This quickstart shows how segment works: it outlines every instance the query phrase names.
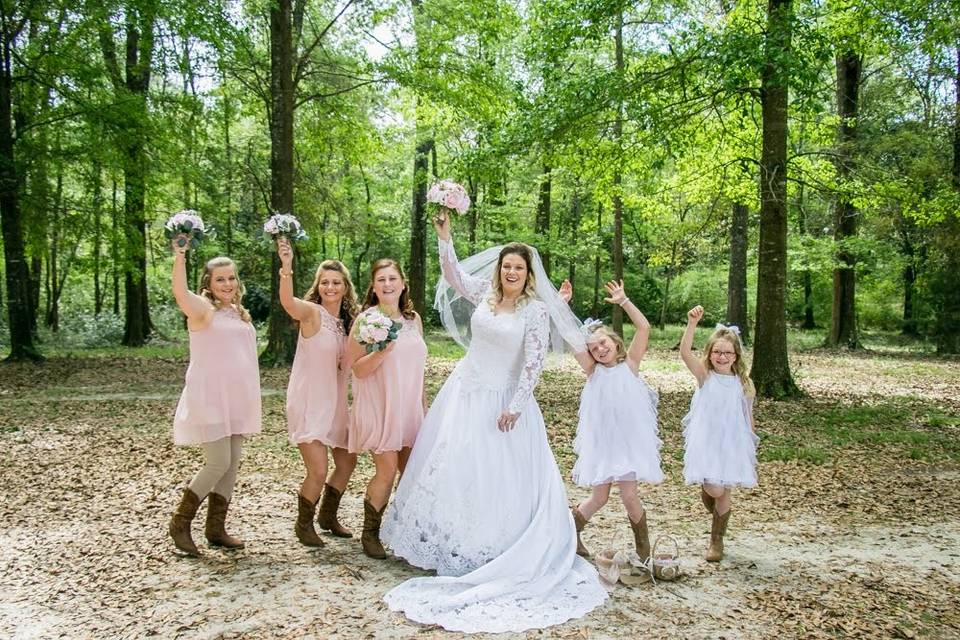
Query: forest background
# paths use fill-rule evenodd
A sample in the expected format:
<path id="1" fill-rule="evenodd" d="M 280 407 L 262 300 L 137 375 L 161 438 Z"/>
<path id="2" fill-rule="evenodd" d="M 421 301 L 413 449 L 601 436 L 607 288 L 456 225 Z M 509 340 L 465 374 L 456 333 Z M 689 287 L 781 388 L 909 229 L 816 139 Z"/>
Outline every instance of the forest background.
<path id="1" fill-rule="evenodd" d="M 753 378 L 762 397 L 794 395 L 787 346 L 787 325 L 818 332 L 827 346 L 862 347 L 864 334 L 882 334 L 919 350 L 958 353 L 960 338 L 960 129 L 960 6 L 955 0 L 789 1 L 750 2 L 662 0 L 634 3 L 601 0 L 372 2 L 349 0 L 56 2 L 2 0 L 0 10 L 0 206 L 3 234 L 3 347 L 12 359 L 34 359 L 63 347 L 138 346 L 182 335 L 182 321 L 170 299 L 170 255 L 161 224 L 176 210 L 193 208 L 219 232 L 189 257 L 193 283 L 204 260 L 223 253 L 237 259 L 253 317 L 262 326 L 265 364 L 290 362 L 296 332 L 277 302 L 277 259 L 257 241 L 257 231 L 271 211 L 292 212 L 303 221 L 311 238 L 298 246 L 297 291 L 304 290 L 321 258 L 342 259 L 363 291 L 372 259 L 393 256 L 406 266 L 415 305 L 432 322 L 432 286 L 438 275 L 424 190 L 437 177 L 464 183 L 475 204 L 455 225 L 460 255 L 511 239 L 538 245 L 553 279 L 574 281 L 576 313 L 604 317 L 601 282 L 622 276 L 632 298 L 661 329 L 695 303 L 706 306 L 708 319 L 742 326 L 753 346 Z M 608 320 L 621 328 L 618 308 Z"/>

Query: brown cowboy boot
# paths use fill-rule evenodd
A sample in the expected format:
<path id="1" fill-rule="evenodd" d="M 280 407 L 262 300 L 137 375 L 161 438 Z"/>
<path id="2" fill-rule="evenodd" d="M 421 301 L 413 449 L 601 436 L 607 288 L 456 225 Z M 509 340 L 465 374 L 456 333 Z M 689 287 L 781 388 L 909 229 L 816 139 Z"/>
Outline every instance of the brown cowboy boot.
<path id="1" fill-rule="evenodd" d="M 714 512 L 715 504 L 715 498 L 709 495 L 701 485 L 701 500 L 708 512 L 712 514 Z"/>
<path id="2" fill-rule="evenodd" d="M 640 557 L 641 561 L 645 562 L 649 559 L 651 551 L 647 523 L 647 515 L 645 509 L 638 522 L 635 523 L 630 519 L 630 525 L 634 535 L 636 554 Z"/>
<path id="3" fill-rule="evenodd" d="M 180 503 L 172 516 L 168 526 L 168 531 L 175 544 L 176 548 L 190 556 L 197 557 L 202 555 L 192 539 L 191 530 L 191 524 L 202 501 L 191 489 L 185 488 Z"/>
<path id="4" fill-rule="evenodd" d="M 228 500 L 224 496 L 211 492 L 208 497 L 208 508 L 205 529 L 205 535 L 210 545 L 224 547 L 228 549 L 239 549 L 245 546 L 243 541 L 228 534 L 225 530 L 225 520 L 229 504 Z"/>
<path id="5" fill-rule="evenodd" d="M 376 559 L 384 559 L 388 556 L 379 538 L 380 527 L 383 514 L 386 508 L 386 504 L 378 511 L 366 498 L 364 501 L 364 519 L 361 540 L 362 547 L 365 554 L 369 557 Z"/>
<path id="6" fill-rule="evenodd" d="M 301 494 L 298 494 L 298 514 L 295 526 L 295 533 L 300 543 L 313 547 L 323 547 L 324 543 L 315 530 L 313 522 L 313 518 L 316 508 L 316 503 L 310 501 Z"/>
<path id="7" fill-rule="evenodd" d="M 581 539 L 581 533 L 584 529 L 588 521 L 581 513 L 578 508 L 575 506 L 571 508 L 577 535 L 577 546 L 576 553 L 581 556 L 587 558 L 591 555 L 588 549 L 586 548 Z"/>
<path id="8" fill-rule="evenodd" d="M 330 531 L 333 536 L 345 538 L 352 538 L 352 532 L 344 527 L 338 520 L 337 516 L 340 503 L 343 494 L 335 488 L 329 484 L 325 484 L 317 520 L 322 530 Z"/>
<path id="9" fill-rule="evenodd" d="M 722 516 L 714 512 L 712 523 L 710 541 L 707 552 L 705 557 L 708 562 L 719 562 L 723 557 L 723 553 L 724 549 L 723 540 L 732 509 L 728 509 Z"/>

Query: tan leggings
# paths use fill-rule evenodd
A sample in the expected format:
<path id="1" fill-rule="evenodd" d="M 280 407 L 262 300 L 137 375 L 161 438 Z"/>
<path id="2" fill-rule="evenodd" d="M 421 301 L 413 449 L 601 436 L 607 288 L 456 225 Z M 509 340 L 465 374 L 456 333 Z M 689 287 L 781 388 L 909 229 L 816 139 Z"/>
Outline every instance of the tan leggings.
<path id="1" fill-rule="evenodd" d="M 212 491 L 224 497 L 227 501 L 231 500 L 242 451 L 243 436 L 235 435 L 203 444 L 205 459 L 204 465 L 191 481 L 189 487 L 201 500 Z"/>

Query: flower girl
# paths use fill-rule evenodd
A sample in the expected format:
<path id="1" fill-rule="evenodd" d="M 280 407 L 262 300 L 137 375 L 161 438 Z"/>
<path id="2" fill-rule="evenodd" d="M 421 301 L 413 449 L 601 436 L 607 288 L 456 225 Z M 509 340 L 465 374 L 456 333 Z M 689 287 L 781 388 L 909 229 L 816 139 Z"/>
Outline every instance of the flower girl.
<path id="1" fill-rule="evenodd" d="M 606 283 L 607 302 L 621 306 L 637 329 L 628 350 L 620 336 L 597 321 L 584 323 L 588 332 L 587 350 L 575 355 L 588 378 L 582 393 L 574 449 L 578 457 L 572 473 L 574 482 L 580 486 L 593 488 L 590 498 L 572 509 L 577 533 L 577 554 L 590 556 L 579 536 L 588 521 L 608 500 L 612 483 L 618 485 L 634 536 L 636 551 L 642 562 L 650 557 L 650 548 L 646 512 L 637 491 L 637 482 L 660 483 L 664 478 L 661 469 L 659 451 L 661 443 L 657 433 L 657 395 L 638 375 L 638 366 L 647 349 L 650 325 L 640 310 L 627 298 L 621 281 Z"/>
<path id="2" fill-rule="evenodd" d="M 754 392 L 742 354 L 742 347 L 737 327 L 718 325 L 706 344 L 702 359 L 698 359 L 692 352 L 693 337 L 697 324 L 705 312 L 700 305 L 688 311 L 688 322 L 680 344 L 681 359 L 697 379 L 698 387 L 691 401 L 690 411 L 683 419 L 685 444 L 684 475 L 686 484 L 701 484 L 701 500 L 712 516 L 710 541 L 706 556 L 706 561 L 717 562 L 723 558 L 723 539 L 730 516 L 732 487 L 756 487 L 756 442 L 752 411 Z"/>

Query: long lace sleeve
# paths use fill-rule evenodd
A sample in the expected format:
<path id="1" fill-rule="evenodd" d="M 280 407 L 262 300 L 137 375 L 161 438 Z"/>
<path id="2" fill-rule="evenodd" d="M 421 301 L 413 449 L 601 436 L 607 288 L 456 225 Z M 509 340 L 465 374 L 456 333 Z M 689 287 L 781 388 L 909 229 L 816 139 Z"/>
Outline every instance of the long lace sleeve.
<path id="1" fill-rule="evenodd" d="M 539 302 L 532 302 L 526 311 L 527 315 L 524 338 L 524 360 L 516 391 L 508 408 L 513 413 L 520 413 L 531 397 L 539 379 L 550 343 L 549 317 L 545 305 Z"/>
<path id="2" fill-rule="evenodd" d="M 489 281 L 465 273 L 460 267 L 452 242 L 438 239 L 439 254 L 441 271 L 445 280 L 461 295 L 475 305 L 479 304 L 490 285 Z"/>

